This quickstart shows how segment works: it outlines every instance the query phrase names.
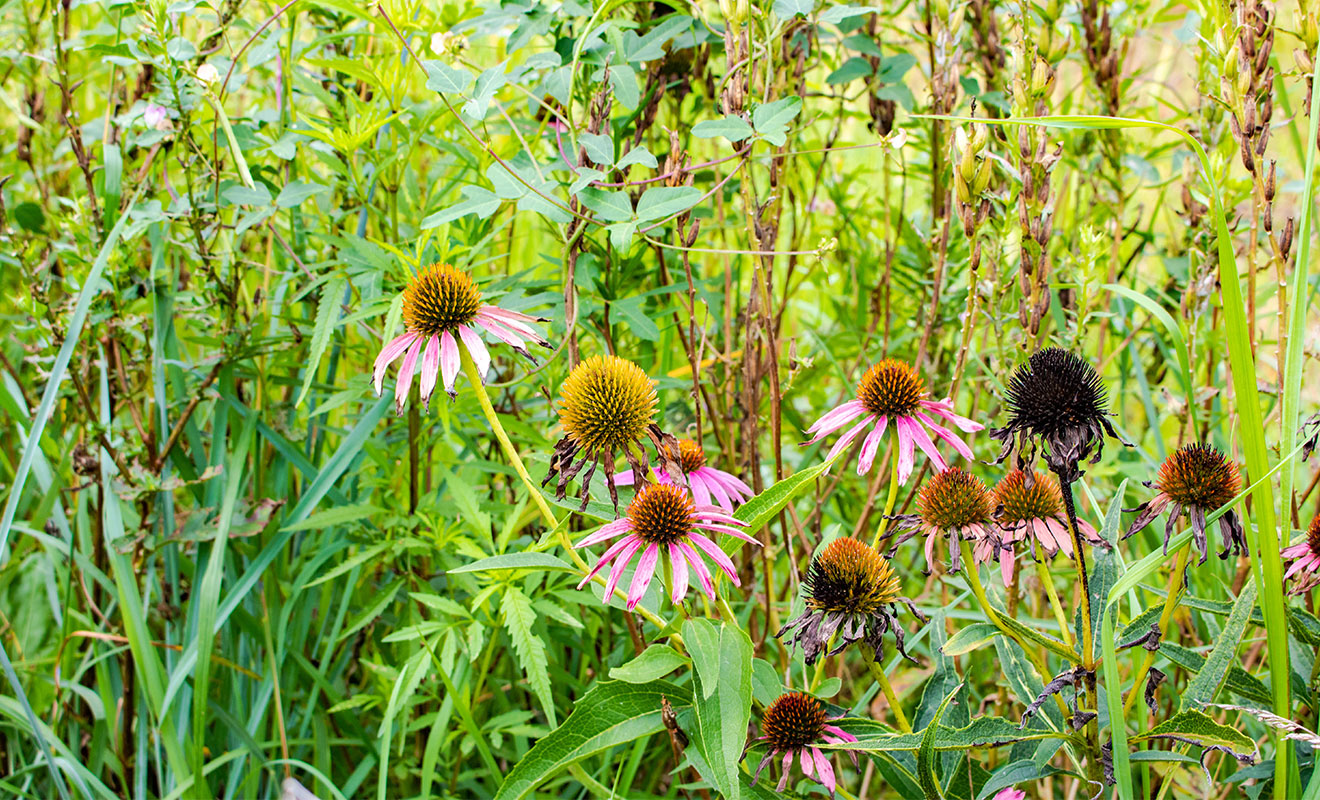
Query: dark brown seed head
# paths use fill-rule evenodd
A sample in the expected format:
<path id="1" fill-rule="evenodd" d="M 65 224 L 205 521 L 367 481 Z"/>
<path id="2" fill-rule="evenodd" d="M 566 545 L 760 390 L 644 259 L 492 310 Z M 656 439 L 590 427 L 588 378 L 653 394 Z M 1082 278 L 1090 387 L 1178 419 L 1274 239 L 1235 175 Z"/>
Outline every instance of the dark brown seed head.
<path id="1" fill-rule="evenodd" d="M 1155 487 L 1183 507 L 1196 506 L 1207 512 L 1215 510 L 1228 503 L 1240 490 L 1240 478 L 1236 466 L 1213 446 L 1202 443 L 1188 444 L 1169 455 L 1160 468 Z"/>
<path id="2" fill-rule="evenodd" d="M 918 513 L 923 522 L 940 530 L 961 529 L 974 524 L 983 524 L 989 522 L 995 503 L 994 495 L 988 491 L 980 479 L 957 467 L 952 467 L 932 477 L 920 492 L 917 503 Z"/>
<path id="3" fill-rule="evenodd" d="M 1031 474 L 1032 480 L 1028 481 L 1028 473 L 1015 469 L 998 482 L 994 491 L 997 503 L 1000 508 L 999 519 L 1001 523 L 1010 525 L 1028 520 L 1055 518 L 1064 512 L 1062 496 L 1057 483 L 1053 477 L 1037 472 Z"/>
<path id="4" fill-rule="evenodd" d="M 562 385 L 559 414 L 559 419 L 567 436 L 575 441 L 581 449 L 591 453 L 621 449 L 639 441 L 654 418 L 657 404 L 655 384 L 640 367 L 630 361 L 613 356 L 593 356 L 577 365 Z"/>
<path id="5" fill-rule="evenodd" d="M 1011 378 L 1007 393 L 1007 403 L 1010 415 L 1010 427 L 1026 431 L 1035 436 L 1056 437 L 1071 428 L 1086 428 L 1101 424 L 1107 413 L 1106 390 L 1094 368 L 1078 356 L 1059 348 L 1047 348 L 1032 355 L 1028 362 L 1018 367 Z"/>
<path id="6" fill-rule="evenodd" d="M 696 516 L 696 508 L 686 489 L 675 484 L 644 484 L 627 508 L 627 515 L 633 522 L 632 531 L 646 542 L 663 545 L 682 539 L 692 532 Z"/>
<path id="7" fill-rule="evenodd" d="M 762 733 L 771 749 L 781 751 L 795 750 L 819 741 L 823 735 L 827 719 L 825 706 L 817 699 L 801 692 L 789 692 L 776 699 L 766 711 L 762 720 Z"/>
<path id="8" fill-rule="evenodd" d="M 870 367 L 859 382 L 857 396 L 869 413 L 888 416 L 904 416 L 914 414 L 920 407 L 920 401 L 926 397 L 924 382 L 912 367 L 905 362 L 893 359 L 886 359 Z"/>
<path id="9" fill-rule="evenodd" d="M 447 264 L 433 264 L 420 270 L 403 292 L 402 313 L 408 330 L 429 337 L 445 332 L 453 333 L 460 326 L 471 323 L 481 306 L 481 293 L 468 275 Z"/>
<path id="10" fill-rule="evenodd" d="M 812 562 L 804 579 L 807 606 L 829 612 L 843 612 L 853 614 L 872 614 L 887 604 L 893 603 L 901 595 L 899 578 L 890 565 L 875 549 L 855 539 L 846 537 L 832 540 Z"/>

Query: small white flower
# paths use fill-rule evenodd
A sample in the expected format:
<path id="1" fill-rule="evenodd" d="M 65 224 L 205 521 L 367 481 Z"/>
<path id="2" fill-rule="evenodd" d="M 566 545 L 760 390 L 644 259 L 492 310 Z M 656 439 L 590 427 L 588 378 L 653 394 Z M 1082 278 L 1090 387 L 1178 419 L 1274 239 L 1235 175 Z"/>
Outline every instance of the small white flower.
<path id="1" fill-rule="evenodd" d="M 214 66 L 208 63 L 200 66 L 197 71 L 197 78 L 202 82 L 208 84 L 212 83 L 219 78 L 218 72 Z"/>

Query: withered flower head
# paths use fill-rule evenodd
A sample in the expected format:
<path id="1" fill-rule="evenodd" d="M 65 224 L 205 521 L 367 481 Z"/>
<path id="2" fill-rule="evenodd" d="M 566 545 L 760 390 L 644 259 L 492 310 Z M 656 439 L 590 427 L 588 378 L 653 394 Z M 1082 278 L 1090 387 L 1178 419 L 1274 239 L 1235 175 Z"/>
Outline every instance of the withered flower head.
<path id="1" fill-rule="evenodd" d="M 949 538 L 950 560 L 949 570 L 956 573 L 962 568 L 958 541 L 964 537 L 976 546 L 985 539 L 998 549 L 998 539 L 994 532 L 992 517 L 995 506 L 994 496 L 980 479 L 957 467 L 944 470 L 932 477 L 920 491 L 917 502 L 917 515 L 896 515 L 892 517 L 897 523 L 894 530 L 908 530 L 913 532 L 899 540 L 895 545 L 919 533 L 926 535 L 925 550 L 927 573 L 934 568 L 935 560 L 934 548 L 937 541 L 947 534 Z"/>
<path id="2" fill-rule="evenodd" d="M 862 642 L 873 650 L 877 659 L 882 657 L 883 634 L 893 631 L 898 651 L 906 658 L 915 662 L 904 649 L 904 631 L 897 619 L 897 604 L 901 602 L 923 623 L 926 618 L 908 598 L 902 596 L 899 578 L 887 560 L 873 548 L 852 538 L 834 539 L 814 558 L 803 581 L 806 609 L 802 614 L 786 623 L 776 635 L 781 638 L 789 634 L 788 644 L 801 644 L 808 664 L 813 664 L 828 647 L 831 638 L 838 634 L 837 644 L 826 654 L 836 655 L 855 642 Z"/>
<path id="3" fill-rule="evenodd" d="M 1105 389 L 1095 369 L 1079 357 L 1063 349 L 1051 347 L 1037 352 L 1024 364 L 1019 366 L 1010 379 L 1006 399 L 1010 419 L 1005 427 L 991 431 L 991 436 L 1004 444 L 995 463 L 1002 463 L 1016 448 L 1019 468 L 1029 469 L 1038 443 L 1045 445 L 1044 457 L 1051 470 L 1065 483 L 1071 483 L 1080 477 L 1079 463 L 1090 455 L 1092 464 L 1100 458 L 1106 433 L 1122 442 L 1110 422 Z"/>
<path id="4" fill-rule="evenodd" d="M 584 510 L 589 499 L 589 482 L 598 464 L 604 466 L 607 486 L 617 514 L 618 502 L 613 467 L 616 452 L 622 451 L 636 475 L 648 475 L 648 463 L 642 439 L 650 437 L 666 469 L 672 463 L 676 470 L 679 450 L 675 437 L 663 433 L 654 422 L 657 405 L 656 384 L 633 362 L 611 355 L 590 357 L 575 366 L 561 387 L 559 419 L 565 434 L 555 447 L 544 485 L 557 476 L 556 495 L 560 500 L 566 496 L 567 484 L 590 462 L 590 467 L 582 479 L 581 499 Z"/>
<path id="5" fill-rule="evenodd" d="M 1133 509 L 1137 514 L 1124 539 L 1146 527 L 1167 509 L 1171 508 L 1165 528 L 1164 550 L 1166 554 L 1179 517 L 1185 511 L 1191 518 L 1194 541 L 1200 554 L 1200 563 L 1204 564 L 1207 558 L 1206 515 L 1228 504 L 1237 494 L 1241 486 L 1241 480 L 1236 466 L 1221 452 L 1209 444 L 1196 443 L 1186 445 L 1169 455 L 1161 466 L 1153 486 L 1158 492 L 1155 497 Z M 1241 522 L 1235 511 L 1230 510 L 1218 519 L 1225 549 L 1217 553 L 1222 560 L 1229 555 L 1246 553 L 1247 547 Z"/>
<path id="6" fill-rule="evenodd" d="M 1299 543 L 1286 548 L 1281 553 L 1283 558 L 1290 560 L 1290 565 L 1285 575 L 1285 581 L 1293 580 L 1293 584 L 1289 589 L 1290 594 L 1299 595 L 1304 594 L 1320 583 L 1320 515 L 1309 524 L 1305 539 Z"/>
<path id="7" fill-rule="evenodd" d="M 758 783 L 760 775 L 776 756 L 783 752 L 782 771 L 776 790 L 781 793 L 786 789 L 791 767 L 795 757 L 800 763 L 804 775 L 815 778 L 833 797 L 836 787 L 834 770 L 827 754 L 819 749 L 818 744 L 844 744 L 858 741 L 833 723 L 843 717 L 830 717 L 823 702 L 803 692 L 788 692 L 776 699 L 765 711 L 762 721 L 762 735 L 748 744 L 763 742 L 769 748 L 755 771 L 753 784 Z M 856 768 L 857 762 L 855 752 L 848 750 L 849 754 Z"/>

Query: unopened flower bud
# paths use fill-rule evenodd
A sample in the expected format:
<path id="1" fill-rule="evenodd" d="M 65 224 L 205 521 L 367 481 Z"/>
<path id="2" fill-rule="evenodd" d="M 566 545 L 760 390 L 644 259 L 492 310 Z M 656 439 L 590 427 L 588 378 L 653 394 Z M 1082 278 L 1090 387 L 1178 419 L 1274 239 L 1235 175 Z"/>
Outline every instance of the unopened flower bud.
<path id="1" fill-rule="evenodd" d="M 209 84 L 214 82 L 219 78 L 218 71 L 213 65 L 206 63 L 198 67 L 196 74 L 197 79 L 203 83 Z"/>

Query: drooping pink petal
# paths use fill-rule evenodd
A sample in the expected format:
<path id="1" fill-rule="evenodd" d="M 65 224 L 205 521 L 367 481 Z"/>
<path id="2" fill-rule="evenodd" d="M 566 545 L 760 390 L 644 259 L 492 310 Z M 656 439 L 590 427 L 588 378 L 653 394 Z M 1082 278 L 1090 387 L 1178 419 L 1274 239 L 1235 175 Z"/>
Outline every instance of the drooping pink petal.
<path id="1" fill-rule="evenodd" d="M 579 590 L 588 583 L 606 566 L 617 556 L 628 547 L 633 544 L 633 537 L 625 537 L 614 544 L 603 554 L 596 564 L 578 585 Z"/>
<path id="2" fill-rule="evenodd" d="M 869 415 L 864 418 L 856 425 L 845 433 L 839 438 L 826 456 L 826 461 L 831 461 L 839 455 L 847 450 L 857 436 L 869 425 L 875 420 L 875 415 Z"/>
<path id="3" fill-rule="evenodd" d="M 479 313 L 473 321 L 502 341 L 522 350 L 525 346 L 523 338 L 496 319 Z"/>
<path id="4" fill-rule="evenodd" d="M 714 505 L 708 505 L 696 504 L 696 510 L 700 516 L 707 517 L 707 521 L 717 522 L 723 524 L 746 527 L 747 523 L 732 516 L 732 512 Z"/>
<path id="5" fill-rule="evenodd" d="M 624 548 L 615 559 L 607 583 L 605 594 L 605 599 L 607 603 L 611 600 L 626 567 L 632 557 L 646 542 L 634 534 L 626 538 L 629 543 L 628 547 Z"/>
<path id="6" fill-rule="evenodd" d="M 440 361 L 445 391 L 454 397 L 454 382 L 461 365 L 461 358 L 456 341 L 450 332 L 446 331 L 440 335 Z"/>
<path id="7" fill-rule="evenodd" d="M 927 456 L 933 463 L 939 472 L 948 468 L 947 464 L 935 446 L 925 428 L 916 420 L 910 417 L 898 417 L 897 422 L 898 426 L 906 425 L 909 433 L 915 443 Z"/>
<path id="8" fill-rule="evenodd" d="M 485 343 L 478 334 L 468 326 L 463 325 L 458 327 L 459 335 L 475 365 L 478 374 L 484 381 L 490 365 L 490 355 Z"/>
<path id="9" fill-rule="evenodd" d="M 688 540 L 699 548 L 719 566 L 730 579 L 735 586 L 741 586 L 736 569 L 728 555 L 714 542 L 702 534 L 693 532 L 689 534 Z"/>
<path id="10" fill-rule="evenodd" d="M 951 402 L 946 399 L 941 401 L 922 400 L 922 405 L 936 414 L 948 420 L 964 432 L 976 432 L 984 429 L 983 425 L 954 413 Z"/>
<path id="11" fill-rule="evenodd" d="M 427 341 L 423 351 L 420 369 L 420 380 L 419 384 L 420 396 L 425 406 L 429 411 L 429 399 L 435 387 L 440 365 L 440 344 L 439 337 L 433 335 Z"/>
<path id="12" fill-rule="evenodd" d="M 1284 576 L 1284 580 L 1290 579 L 1296 574 L 1304 570 L 1310 565 L 1312 558 L 1308 557 L 1303 557 L 1294 562 L 1286 572 Z"/>
<path id="13" fill-rule="evenodd" d="M 609 539 L 632 528 L 632 519 L 625 518 L 606 524 L 574 545 L 574 549 L 592 546 Z"/>
<path id="14" fill-rule="evenodd" d="M 844 403 L 828 412 L 806 429 L 807 434 L 819 433 L 823 436 L 834 430 L 838 429 L 865 412 L 865 406 L 859 401 L 853 400 Z M 821 433 L 826 428 L 830 430 Z M 815 440 L 819 441 L 819 435 Z"/>
<path id="15" fill-rule="evenodd" d="M 414 371 L 423 342 L 422 337 L 415 337 L 405 356 L 397 379 L 396 392 L 396 415 L 402 415 L 405 404 L 406 405 Z"/>
<path id="16" fill-rule="evenodd" d="M 1309 546 L 1307 542 L 1303 542 L 1287 547 L 1281 551 L 1281 557 L 1286 558 L 1296 558 L 1305 555 L 1309 552 Z"/>
<path id="17" fill-rule="evenodd" d="M 780 792 L 784 792 L 788 782 L 792 761 L 795 754 L 795 750 L 790 750 L 785 753 L 782 762 L 782 767 L 781 776 L 776 787 L 776 791 Z"/>
<path id="18" fill-rule="evenodd" d="M 686 594 L 688 585 L 688 565 L 686 559 L 680 550 L 673 543 L 669 543 L 668 548 L 668 555 L 670 560 L 672 575 L 671 602 L 675 604 L 681 603 Z"/>
<path id="19" fill-rule="evenodd" d="M 695 473 L 687 474 L 688 486 L 694 501 L 698 507 L 709 505 L 711 501 L 710 493 L 703 479 Z"/>
<path id="20" fill-rule="evenodd" d="M 634 484 L 633 472 L 630 468 L 629 469 L 614 473 L 614 482 L 615 486 L 628 486 Z"/>
<path id="21" fill-rule="evenodd" d="M 384 375 L 389 364 L 401 356 L 418 335 L 408 332 L 397 337 L 383 347 L 376 359 L 373 369 L 373 384 L 378 397 L 382 392 Z"/>
<path id="22" fill-rule="evenodd" d="M 856 742 L 857 738 L 856 737 L 837 726 L 831 725 L 824 726 L 825 731 L 835 736 L 844 742 Z"/>
<path id="23" fill-rule="evenodd" d="M 818 778 L 832 796 L 835 792 L 836 788 L 836 782 L 832 766 L 826 756 L 818 748 L 814 746 L 810 748 L 816 765 Z"/>
<path id="24" fill-rule="evenodd" d="M 870 471 L 877 453 L 888 423 L 888 416 L 880 415 L 874 428 L 867 436 L 863 443 L 859 456 L 857 467 L 857 475 L 863 475 Z"/>
<path id="25" fill-rule="evenodd" d="M 900 485 L 905 484 L 913 471 L 914 461 L 914 440 L 907 427 L 901 424 L 903 418 L 899 418 L 896 422 L 896 432 L 898 440 L 898 461 L 897 472 Z"/>
<path id="26" fill-rule="evenodd" d="M 674 543 L 689 563 L 696 574 L 704 592 L 711 601 L 715 601 L 715 594 L 712 576 L 700 557 L 691 546 L 684 542 L 680 541 Z"/>
<path id="27" fill-rule="evenodd" d="M 699 475 L 703 484 L 709 489 L 710 494 L 714 497 L 716 504 L 727 511 L 732 512 L 733 508 L 733 504 L 724 488 L 717 479 L 707 474 L 710 468 L 702 467 L 689 475 L 690 480 L 693 475 Z"/>
<path id="28" fill-rule="evenodd" d="M 740 479 L 732 474 L 724 471 L 712 468 L 707 468 L 716 475 L 717 475 L 732 497 L 736 494 L 742 495 L 741 499 L 749 499 L 755 495 L 750 486 Z"/>
<path id="29" fill-rule="evenodd" d="M 798 750 L 799 758 L 799 765 L 803 772 L 807 777 L 811 777 L 813 773 L 813 757 L 806 746 Z"/>
<path id="30" fill-rule="evenodd" d="M 926 535 L 924 546 L 924 553 L 927 566 L 926 573 L 933 572 L 935 564 L 935 558 L 934 551 L 937 535 Z"/>
<path id="31" fill-rule="evenodd" d="M 1060 523 L 1056 522 L 1054 530 L 1055 538 L 1059 545 L 1059 549 L 1066 555 L 1071 558 L 1074 554 L 1074 549 L 1072 536 L 1067 527 Z"/>
<path id="32" fill-rule="evenodd" d="M 632 611 L 640 601 L 654 576 L 658 560 L 658 545 L 653 543 L 648 545 L 639 560 L 627 597 L 627 610 Z"/>
<path id="33" fill-rule="evenodd" d="M 704 530 L 727 534 L 752 544 L 760 545 L 759 541 L 745 532 L 736 528 L 708 523 L 698 522 L 693 527 Z"/>
<path id="34" fill-rule="evenodd" d="M 1005 587 L 1011 585 L 1013 577 L 1015 564 L 1015 554 L 1011 548 L 1007 548 L 999 552 L 1001 576 Z"/>
<path id="35" fill-rule="evenodd" d="M 479 311 L 506 318 L 515 321 L 526 323 L 535 323 L 544 322 L 541 318 L 491 304 L 484 304 Z"/>
<path id="36" fill-rule="evenodd" d="M 948 429 L 937 424 L 926 415 L 918 413 L 917 418 L 937 437 L 949 444 L 961 455 L 969 461 L 974 461 L 974 456 L 969 446 L 961 439 Z"/>

